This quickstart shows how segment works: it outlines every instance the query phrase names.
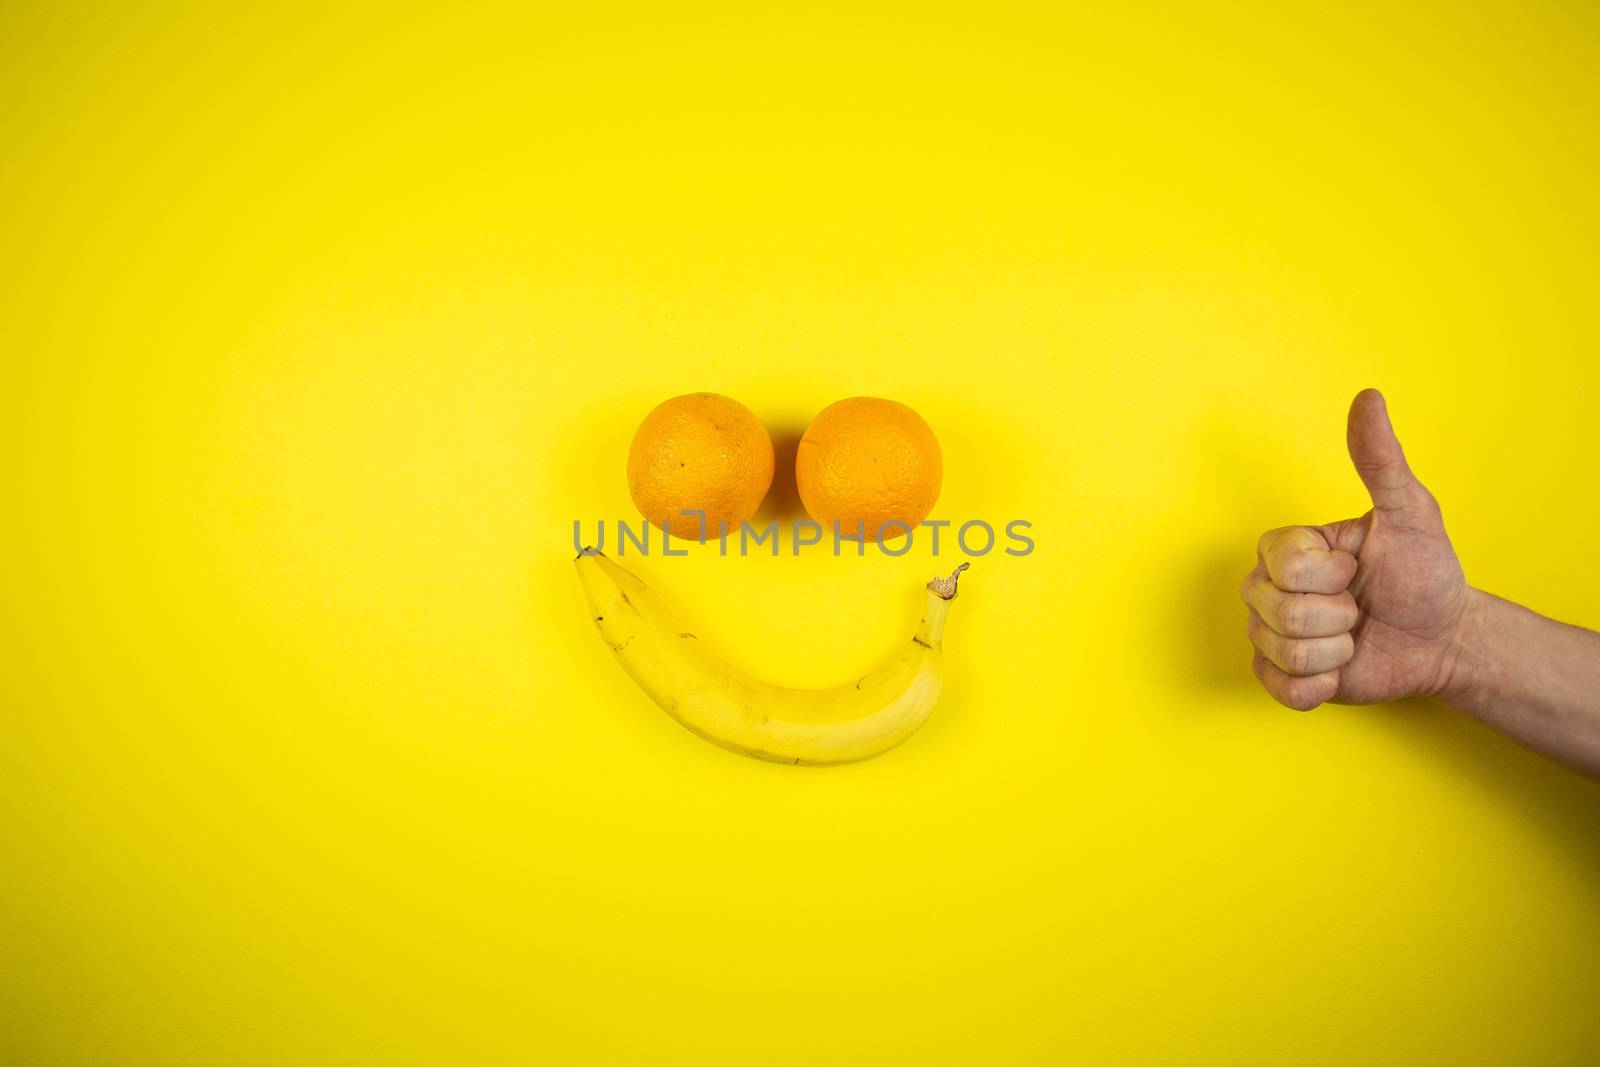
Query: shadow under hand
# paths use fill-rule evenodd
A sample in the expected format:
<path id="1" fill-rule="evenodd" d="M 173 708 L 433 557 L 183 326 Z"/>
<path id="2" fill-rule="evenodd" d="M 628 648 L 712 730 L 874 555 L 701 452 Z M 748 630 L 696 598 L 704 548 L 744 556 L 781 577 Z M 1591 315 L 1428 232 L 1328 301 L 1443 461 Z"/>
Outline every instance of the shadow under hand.
<path id="1" fill-rule="evenodd" d="M 1180 645 L 1182 668 L 1188 681 L 1214 694 L 1246 692 L 1257 685 L 1251 669 L 1252 652 L 1245 631 L 1246 611 L 1237 590 L 1253 563 L 1247 541 L 1242 551 L 1237 546 L 1213 548 L 1202 555 L 1185 583 L 1187 595 L 1179 599 L 1185 616 L 1179 621 L 1190 640 Z"/>

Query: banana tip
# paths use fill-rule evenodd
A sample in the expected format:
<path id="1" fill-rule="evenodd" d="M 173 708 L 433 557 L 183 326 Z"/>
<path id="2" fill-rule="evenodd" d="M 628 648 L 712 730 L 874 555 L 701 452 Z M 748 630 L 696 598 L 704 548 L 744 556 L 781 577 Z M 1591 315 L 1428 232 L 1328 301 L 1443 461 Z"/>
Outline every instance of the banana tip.
<path id="1" fill-rule="evenodd" d="M 963 562 L 946 578 L 935 577 L 927 583 L 927 588 L 943 599 L 948 600 L 955 598 L 957 594 L 957 588 L 959 575 L 970 567 L 970 563 Z"/>

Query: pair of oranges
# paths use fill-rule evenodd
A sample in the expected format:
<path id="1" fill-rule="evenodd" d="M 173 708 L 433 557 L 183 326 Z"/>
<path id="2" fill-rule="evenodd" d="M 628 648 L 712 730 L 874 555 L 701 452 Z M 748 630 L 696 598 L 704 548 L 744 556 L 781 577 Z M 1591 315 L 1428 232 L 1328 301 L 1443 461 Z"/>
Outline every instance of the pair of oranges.
<path id="1" fill-rule="evenodd" d="M 942 455 L 932 429 L 913 409 L 892 400 L 859 397 L 836 401 L 815 416 L 799 443 L 795 461 L 796 488 L 807 513 L 826 530 L 838 529 L 842 537 L 872 541 L 899 536 L 928 516 L 938 497 L 942 480 Z M 752 518 L 771 486 L 775 463 L 774 446 L 764 426 L 744 404 L 714 393 L 697 393 L 668 399 L 648 414 L 635 433 L 628 457 L 628 481 L 632 499 L 646 520 L 680 538 L 705 540 Z"/>

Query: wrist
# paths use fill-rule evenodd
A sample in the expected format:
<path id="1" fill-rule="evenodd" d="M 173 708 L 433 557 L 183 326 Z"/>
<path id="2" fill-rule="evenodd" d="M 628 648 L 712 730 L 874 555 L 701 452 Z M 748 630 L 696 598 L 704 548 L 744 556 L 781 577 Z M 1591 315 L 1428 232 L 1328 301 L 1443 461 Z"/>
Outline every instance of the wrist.
<path id="1" fill-rule="evenodd" d="M 1437 678 L 1429 693 L 1434 698 L 1457 708 L 1466 708 L 1472 704 L 1472 696 L 1481 686 L 1485 667 L 1484 640 L 1488 627 L 1488 618 L 1494 598 L 1478 589 L 1469 586 L 1462 611 L 1446 641 Z"/>

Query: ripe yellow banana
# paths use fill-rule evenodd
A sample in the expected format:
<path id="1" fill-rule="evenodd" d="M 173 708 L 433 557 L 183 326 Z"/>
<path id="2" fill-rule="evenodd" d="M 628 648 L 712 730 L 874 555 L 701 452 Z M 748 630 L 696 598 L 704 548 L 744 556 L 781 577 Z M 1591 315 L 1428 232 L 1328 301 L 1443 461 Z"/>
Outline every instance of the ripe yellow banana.
<path id="1" fill-rule="evenodd" d="M 643 582 L 596 550 L 585 550 L 575 561 L 595 625 L 626 671 L 669 715 L 706 740 L 747 756 L 791 764 L 828 764 L 864 760 L 883 753 L 911 736 L 926 720 L 939 695 L 943 679 L 942 634 L 963 564 L 948 577 L 930 580 L 925 611 L 915 634 L 882 666 L 853 683 L 835 689 L 799 690 L 774 686 L 744 675 L 705 650 L 698 638 L 673 622 L 670 614 Z"/>

